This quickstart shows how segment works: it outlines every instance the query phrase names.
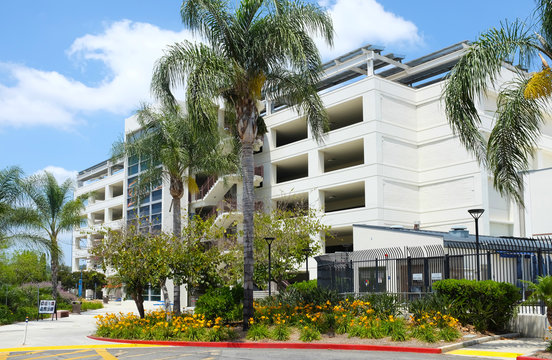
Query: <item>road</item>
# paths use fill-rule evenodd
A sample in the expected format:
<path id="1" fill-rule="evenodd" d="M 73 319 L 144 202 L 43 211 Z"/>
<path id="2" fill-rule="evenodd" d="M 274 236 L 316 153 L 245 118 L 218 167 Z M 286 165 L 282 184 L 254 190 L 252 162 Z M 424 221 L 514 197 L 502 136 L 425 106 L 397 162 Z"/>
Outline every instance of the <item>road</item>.
<path id="1" fill-rule="evenodd" d="M 78 359 L 101 360 L 124 360 L 128 359 L 137 360 L 167 360 L 178 359 L 201 360 L 238 359 L 242 360 L 272 359 L 305 360 L 353 360 L 357 359 L 370 360 L 455 360 L 483 359 L 479 357 L 470 357 L 464 356 L 460 358 L 454 355 L 440 354 L 425 354 L 390 352 L 364 351 L 322 350 L 262 349 L 231 349 L 184 347 L 129 347 L 117 348 L 93 346 L 63 350 L 33 350 L 17 351 L 0 353 L 0 360 L 26 360 L 53 359 L 74 360 Z"/>

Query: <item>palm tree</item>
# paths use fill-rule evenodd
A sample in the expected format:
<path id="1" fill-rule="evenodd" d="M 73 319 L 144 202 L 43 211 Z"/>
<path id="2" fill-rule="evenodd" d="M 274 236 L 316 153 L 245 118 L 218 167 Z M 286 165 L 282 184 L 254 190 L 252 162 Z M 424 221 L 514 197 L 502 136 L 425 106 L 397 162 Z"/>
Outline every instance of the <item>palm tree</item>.
<path id="1" fill-rule="evenodd" d="M 507 22 L 499 29 L 493 28 L 483 34 L 472 45 L 450 72 L 443 94 L 447 117 L 454 133 L 458 134 L 460 141 L 477 159 L 482 165 L 487 166 L 494 176 L 494 186 L 503 196 L 511 196 L 518 204 L 523 204 L 523 171 L 528 169 L 528 163 L 536 146 L 544 124 L 543 111 L 552 92 L 552 73 L 545 57 L 552 58 L 552 3 L 548 0 L 537 0 L 537 7 L 535 13 L 537 20 L 535 26 L 527 26 L 524 21 Z M 475 104 L 477 98 L 493 87 L 499 90 L 496 117 L 488 140 L 478 131 L 481 123 Z M 531 62 L 538 53 L 543 65 L 542 71 L 528 75 L 524 71 L 511 67 L 516 73 L 515 78 L 498 89 L 500 78 L 505 62 L 519 62 L 521 68 L 529 68 Z"/>
<path id="2" fill-rule="evenodd" d="M 0 245 L 4 244 L 9 240 L 8 232 L 13 225 L 16 218 L 15 212 L 16 212 L 15 202 L 20 192 L 18 184 L 22 172 L 20 168 L 16 167 L 10 167 L 0 171 Z"/>
<path id="3" fill-rule="evenodd" d="M 253 175 L 253 145 L 257 136 L 258 123 L 264 124 L 259 115 L 258 104 L 262 97 L 290 105 L 297 105 L 297 111 L 306 118 L 316 139 L 320 139 L 327 126 L 327 117 L 316 89 L 321 71 L 320 53 L 310 35 L 319 34 L 331 45 L 333 37 L 333 27 L 329 15 L 315 4 L 288 0 L 244 0 L 235 5 L 226 0 L 184 0 L 181 9 L 181 16 L 184 24 L 204 39 L 207 44 L 184 42 L 172 44 L 155 65 L 151 88 L 154 95 L 169 105 L 177 104 L 171 89 L 186 83 L 186 102 L 189 114 L 194 114 L 197 122 L 205 122 L 215 99 L 222 98 L 226 103 L 226 108 L 234 111 L 237 132 L 241 145 L 241 160 L 243 181 L 244 249 L 244 327 L 247 328 L 249 318 L 253 316 L 253 222 L 254 200 Z"/>
<path id="4" fill-rule="evenodd" d="M 24 221 L 19 222 L 24 229 L 15 236 L 19 238 L 31 240 L 43 246 L 50 256 L 52 279 L 52 298 L 57 299 L 57 290 L 59 257 L 61 253 L 58 240 L 59 236 L 62 232 L 71 230 L 80 223 L 83 218 L 81 212 L 84 208 L 84 201 L 86 195 L 73 199 L 73 182 L 69 178 L 60 185 L 51 173 L 45 172 L 41 174 L 31 176 L 21 181 L 21 188 L 28 206 L 21 209 L 27 213 Z"/>
<path id="5" fill-rule="evenodd" d="M 531 295 L 528 300 L 530 301 L 533 300 L 543 301 L 547 308 L 547 312 L 546 316 L 549 323 L 552 327 L 552 276 L 547 276 L 543 277 L 538 275 L 537 279 L 537 283 L 523 281 L 528 284 L 529 290 L 533 291 Z"/>
<path id="6" fill-rule="evenodd" d="M 197 192 L 198 188 L 193 175 L 204 173 L 213 174 L 219 174 L 232 169 L 234 162 L 231 154 L 222 155 L 221 138 L 216 127 L 211 125 L 209 133 L 205 128 L 200 129 L 178 107 L 174 108 L 164 107 L 158 110 L 145 106 L 137 112 L 137 117 L 141 130 L 129 136 L 126 142 L 121 141 L 114 144 L 113 153 L 114 157 L 136 157 L 142 160 L 149 159 L 150 164 L 147 170 L 139 175 L 137 184 L 134 188 L 138 199 L 147 193 L 165 177 L 169 182 L 169 189 L 172 199 L 172 219 L 173 233 L 177 239 L 181 239 L 182 223 L 181 202 L 186 184 L 190 192 Z M 177 273 L 174 284 L 174 310 L 176 314 L 180 314 L 180 285 Z M 168 305 L 168 293 L 164 290 L 165 300 Z"/>

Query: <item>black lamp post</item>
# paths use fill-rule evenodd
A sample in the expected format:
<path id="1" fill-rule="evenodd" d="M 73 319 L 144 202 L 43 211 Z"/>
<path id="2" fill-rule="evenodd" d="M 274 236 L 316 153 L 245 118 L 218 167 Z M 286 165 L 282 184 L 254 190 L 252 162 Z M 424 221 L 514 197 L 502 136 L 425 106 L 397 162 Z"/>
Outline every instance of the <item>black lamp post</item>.
<path id="1" fill-rule="evenodd" d="M 479 252 L 480 254 L 479 236 L 478 221 L 481 216 L 484 212 L 486 210 L 482 209 L 469 209 L 468 211 L 475 221 L 476 243 L 476 259 L 477 277 L 477 281 L 480 281 L 480 263 Z"/>
<path id="2" fill-rule="evenodd" d="M 306 259 L 306 266 L 307 280 L 310 280 L 309 272 L 308 267 L 308 258 L 312 250 L 310 247 L 307 247 L 303 249 L 302 250 L 305 255 Z"/>
<path id="3" fill-rule="evenodd" d="M 271 295 L 271 245 L 273 241 L 276 238 L 272 237 L 265 237 L 265 241 L 267 242 L 268 246 L 268 282 L 269 298 Z"/>

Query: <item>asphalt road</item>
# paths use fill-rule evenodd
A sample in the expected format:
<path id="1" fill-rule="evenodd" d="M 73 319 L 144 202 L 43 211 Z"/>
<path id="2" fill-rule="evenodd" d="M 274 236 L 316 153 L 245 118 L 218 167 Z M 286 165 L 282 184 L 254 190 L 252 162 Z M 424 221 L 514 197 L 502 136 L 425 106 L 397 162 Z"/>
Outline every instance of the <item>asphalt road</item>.
<path id="1" fill-rule="evenodd" d="M 241 359 L 246 360 L 268 359 L 305 360 L 352 360 L 356 359 L 409 360 L 452 360 L 483 359 L 479 357 L 472 357 L 441 354 L 425 354 L 390 352 L 364 351 L 320 350 L 262 349 L 229 349 L 182 347 L 141 347 L 139 348 L 88 348 L 65 350 L 46 350 L 0 353 L 0 360 L 26 360 L 53 359 L 74 360 L 78 359 L 101 360 L 124 360 L 128 359 L 137 360 L 153 359 L 158 360 L 184 359 L 197 360 Z"/>

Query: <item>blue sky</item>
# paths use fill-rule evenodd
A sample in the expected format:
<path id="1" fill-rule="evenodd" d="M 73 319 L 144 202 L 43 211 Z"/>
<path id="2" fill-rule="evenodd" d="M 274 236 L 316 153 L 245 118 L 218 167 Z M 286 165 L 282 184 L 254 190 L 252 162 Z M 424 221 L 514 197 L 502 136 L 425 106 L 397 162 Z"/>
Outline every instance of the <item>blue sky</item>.
<path id="1" fill-rule="evenodd" d="M 141 102 L 150 101 L 149 82 L 153 62 L 162 54 L 162 49 L 168 44 L 193 37 L 182 25 L 179 16 L 180 0 L 116 0 L 77 1 L 71 0 L 41 1 L 0 1 L 0 168 L 15 165 L 21 166 L 27 175 L 47 168 L 62 179 L 106 159 L 109 155 L 112 143 L 122 135 L 125 118 L 133 114 Z M 479 34 L 506 19 L 529 18 L 534 8 L 534 0 L 469 0 L 457 1 L 435 0 L 320 0 L 320 4 L 326 7 L 333 17 L 337 35 L 335 49 L 320 49 L 325 61 L 366 44 L 383 45 L 386 51 L 405 55 L 407 61 L 464 40 L 475 40 Z M 70 252 L 66 251 L 65 262 L 70 256 Z"/>

